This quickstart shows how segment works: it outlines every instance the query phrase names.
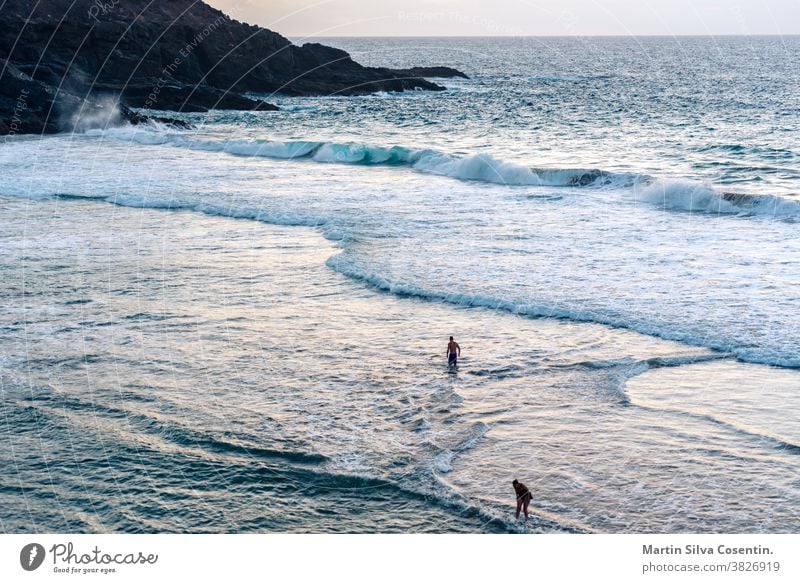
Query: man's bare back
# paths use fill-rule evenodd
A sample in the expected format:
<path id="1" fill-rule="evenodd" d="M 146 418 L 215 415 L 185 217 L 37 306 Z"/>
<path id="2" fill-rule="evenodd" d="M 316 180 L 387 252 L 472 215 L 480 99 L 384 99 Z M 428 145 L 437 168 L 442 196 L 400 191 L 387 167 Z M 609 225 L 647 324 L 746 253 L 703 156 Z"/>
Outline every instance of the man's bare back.
<path id="1" fill-rule="evenodd" d="M 459 344 L 455 341 L 451 335 L 447 348 L 448 366 L 457 366 L 457 359 L 460 355 L 461 350 Z"/>

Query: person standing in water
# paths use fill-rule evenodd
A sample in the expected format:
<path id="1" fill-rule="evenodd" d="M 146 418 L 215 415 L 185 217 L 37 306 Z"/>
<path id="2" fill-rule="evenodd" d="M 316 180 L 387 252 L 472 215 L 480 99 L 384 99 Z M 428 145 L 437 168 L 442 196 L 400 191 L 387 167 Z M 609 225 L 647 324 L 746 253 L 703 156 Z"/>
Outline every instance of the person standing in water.
<path id="1" fill-rule="evenodd" d="M 457 367 L 457 359 L 460 355 L 460 346 L 454 340 L 453 336 L 450 336 L 449 342 L 447 346 L 447 350 L 448 364 L 449 367 Z"/>
<path id="2" fill-rule="evenodd" d="M 527 486 L 515 479 L 512 482 L 516 495 L 516 513 L 515 518 L 519 519 L 520 512 L 521 508 L 524 512 L 524 515 L 527 520 L 528 516 L 528 506 L 533 496 Z"/>

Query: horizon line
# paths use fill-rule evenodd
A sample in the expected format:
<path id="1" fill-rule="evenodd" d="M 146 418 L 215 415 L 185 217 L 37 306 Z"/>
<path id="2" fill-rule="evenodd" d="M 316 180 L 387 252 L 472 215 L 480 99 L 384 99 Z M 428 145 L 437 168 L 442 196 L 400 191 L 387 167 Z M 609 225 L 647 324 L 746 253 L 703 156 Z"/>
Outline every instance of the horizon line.
<path id="1" fill-rule="evenodd" d="M 800 36 L 800 32 L 796 33 L 746 33 L 666 34 L 588 34 L 584 35 L 546 34 L 514 35 L 491 34 L 479 35 L 455 35 L 451 34 L 431 35 L 337 35 L 312 34 L 306 35 L 298 34 L 278 33 L 290 38 L 426 38 L 560 38 L 694 38 L 725 37 L 738 38 L 761 37 L 780 38 Z"/>

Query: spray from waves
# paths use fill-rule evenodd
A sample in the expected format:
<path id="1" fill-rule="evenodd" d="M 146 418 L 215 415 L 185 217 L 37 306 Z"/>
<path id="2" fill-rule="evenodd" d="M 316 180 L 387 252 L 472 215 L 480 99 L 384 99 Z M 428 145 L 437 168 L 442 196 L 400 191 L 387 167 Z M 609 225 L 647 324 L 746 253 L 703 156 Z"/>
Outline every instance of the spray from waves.
<path id="1" fill-rule="evenodd" d="M 800 202 L 776 196 L 720 192 L 708 185 L 696 182 L 676 180 L 658 180 L 635 189 L 637 198 L 665 209 L 705 213 L 730 214 L 749 216 L 766 216 L 780 218 L 800 217 Z"/>
<path id="2" fill-rule="evenodd" d="M 61 125 L 71 131 L 80 133 L 90 131 L 95 128 L 104 128 L 122 125 L 123 119 L 119 106 L 118 100 L 111 95 L 91 100 L 85 99 L 77 109 L 60 112 Z"/>
<path id="3" fill-rule="evenodd" d="M 465 181 L 476 181 L 511 186 L 593 187 L 607 186 L 628 187 L 651 180 L 646 176 L 630 173 L 618 173 L 597 169 L 571 168 L 564 169 L 536 168 L 513 162 L 500 160 L 488 154 L 476 154 L 459 156 L 430 149 L 417 149 L 398 146 L 380 146 L 351 142 L 345 143 L 310 141 L 228 140 L 205 140 L 195 139 L 181 133 L 129 128 L 113 128 L 105 130 L 89 130 L 86 135 L 139 143 L 145 145 L 167 145 L 195 150 L 221 152 L 235 155 L 285 159 L 308 159 L 316 162 L 370 166 L 396 166 L 410 168 L 421 173 L 443 176 Z"/>

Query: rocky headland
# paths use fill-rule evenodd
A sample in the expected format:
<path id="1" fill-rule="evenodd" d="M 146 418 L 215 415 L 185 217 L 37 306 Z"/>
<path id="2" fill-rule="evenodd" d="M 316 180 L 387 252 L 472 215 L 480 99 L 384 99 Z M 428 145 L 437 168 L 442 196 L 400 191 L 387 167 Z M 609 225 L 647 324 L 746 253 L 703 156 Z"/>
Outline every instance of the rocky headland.
<path id="1" fill-rule="evenodd" d="M 466 77 L 462 72 L 446 67 L 416 67 L 402 70 L 361 66 L 345 51 L 315 43 L 296 45 L 274 31 L 236 21 L 205 3 L 192 0 L 153 1 L 149 0 L 4 0 L 0 8 L 0 135 L 51 133 L 79 129 L 87 123 L 143 123 L 152 117 L 149 111 L 204 112 L 212 109 L 275 110 L 276 106 L 252 95 L 361 95 L 380 91 L 437 90 L 444 88 L 424 77 Z M 172 122 L 162 114 L 158 121 Z"/>

